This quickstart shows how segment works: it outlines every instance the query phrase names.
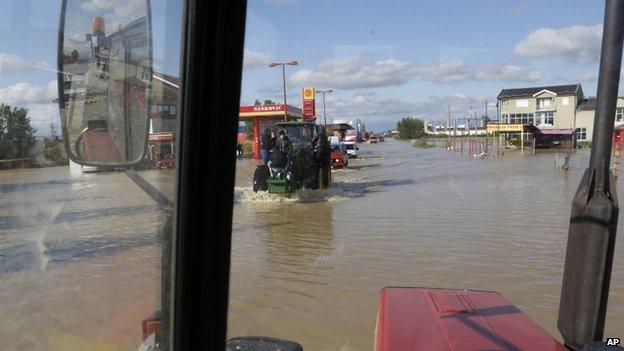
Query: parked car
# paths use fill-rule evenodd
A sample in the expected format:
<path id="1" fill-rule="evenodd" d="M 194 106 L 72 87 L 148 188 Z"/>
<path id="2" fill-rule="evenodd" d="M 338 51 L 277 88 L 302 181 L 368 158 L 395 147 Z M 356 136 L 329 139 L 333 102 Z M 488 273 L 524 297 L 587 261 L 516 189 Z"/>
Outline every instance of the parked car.
<path id="1" fill-rule="evenodd" d="M 376 135 L 372 135 L 369 140 L 370 145 L 371 144 L 375 144 L 379 142 L 378 137 Z"/>
<path id="2" fill-rule="evenodd" d="M 358 157 L 358 153 L 359 147 L 354 143 L 356 142 L 346 142 L 342 143 L 344 144 L 347 154 L 348 158 L 354 158 Z"/>
<path id="3" fill-rule="evenodd" d="M 346 149 L 344 143 L 338 143 L 340 144 L 334 143 L 336 144 L 331 144 L 331 155 L 330 153 L 331 161 L 331 168 L 342 168 L 348 166 L 348 158 Z"/>
<path id="4" fill-rule="evenodd" d="M 175 166 L 175 159 L 174 154 L 170 153 L 168 154 L 167 154 L 161 159 L 157 161 L 156 166 L 159 169 L 167 169 L 174 168 Z"/>

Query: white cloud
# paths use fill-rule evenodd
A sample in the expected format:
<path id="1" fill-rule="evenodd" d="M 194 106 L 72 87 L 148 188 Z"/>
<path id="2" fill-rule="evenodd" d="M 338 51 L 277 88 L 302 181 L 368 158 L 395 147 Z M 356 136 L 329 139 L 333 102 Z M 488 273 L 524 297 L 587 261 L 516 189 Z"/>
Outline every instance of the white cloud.
<path id="1" fill-rule="evenodd" d="M 467 64 L 461 61 L 437 61 L 424 64 L 415 69 L 416 74 L 425 80 L 441 83 L 446 83 L 463 81 L 467 80 L 472 76 L 471 71 Z"/>
<path id="2" fill-rule="evenodd" d="M 7 53 L 0 53 L 0 75 L 30 70 L 35 69 L 40 69 L 49 70 L 50 66 L 47 62 L 42 60 L 34 61 L 30 61 L 25 59 L 18 55 Z"/>
<path id="3" fill-rule="evenodd" d="M 16 107 L 26 107 L 28 110 L 28 115 L 31 120 L 31 124 L 36 130 L 38 135 L 49 135 L 50 125 L 52 122 L 58 126 L 59 122 L 59 118 L 58 105 L 50 102 L 58 97 L 57 82 L 55 79 L 44 85 L 39 85 L 23 82 L 15 84 L 11 86 L 0 89 L 0 103 L 7 104 Z"/>
<path id="4" fill-rule="evenodd" d="M 322 86 L 344 89 L 352 89 L 382 87 L 403 85 L 412 79 L 417 77 L 423 80 L 438 83 L 448 83 L 468 81 L 507 81 L 536 82 L 542 80 L 542 75 L 539 70 L 513 65 L 490 65 L 477 68 L 472 68 L 462 61 L 438 61 L 415 65 L 409 62 L 392 59 L 371 63 L 365 57 L 360 56 L 348 59 L 332 59 L 321 62 L 315 70 L 305 69 L 297 71 L 290 76 L 290 81 L 296 84 Z"/>
<path id="5" fill-rule="evenodd" d="M 22 82 L 0 89 L 0 103 L 18 106 L 22 106 L 30 104 L 36 104 L 47 103 L 54 99 L 58 96 L 57 91 L 57 84 L 55 79 L 44 86 L 35 85 L 27 82 Z"/>
<path id="6" fill-rule="evenodd" d="M 532 32 L 514 48 L 514 52 L 519 55 L 526 58 L 562 58 L 567 61 L 574 62 L 590 63 L 597 62 L 600 54 L 602 33 L 602 25 L 586 26 L 576 25 L 557 29 L 549 28 L 541 28 Z"/>
<path id="7" fill-rule="evenodd" d="M 430 120 L 441 120 L 448 115 L 448 105 L 452 107 L 451 114 L 456 117 L 469 115 L 471 105 L 479 115 L 483 113 L 483 109 L 486 99 L 474 97 L 461 93 L 457 93 L 444 96 L 433 95 L 422 101 L 409 101 L 401 99 L 381 97 L 368 97 L 356 94 L 351 98 L 333 98 L 327 106 L 328 116 L 340 119 L 348 119 L 356 117 L 362 117 L 365 123 L 376 128 L 389 128 L 395 125 L 398 120 L 405 117 L 413 117 Z M 488 100 L 492 102 L 496 99 L 492 98 Z M 489 103 L 490 107 L 496 103 Z"/>
<path id="8" fill-rule="evenodd" d="M 391 59 L 380 61 L 370 64 L 368 60 L 361 56 L 348 59 L 331 59 L 321 62 L 316 70 L 303 69 L 296 72 L 289 77 L 291 81 L 298 84 L 308 85 L 325 86 L 346 89 L 377 87 L 402 85 L 409 81 L 414 75 L 414 66 L 408 62 Z"/>
<path id="9" fill-rule="evenodd" d="M 128 18 L 136 18 L 141 16 L 147 13 L 147 9 L 145 0 L 129 0 L 126 2 L 120 2 L 114 7 L 114 11 L 115 15 Z"/>
<path id="10" fill-rule="evenodd" d="M 82 3 L 81 6 L 82 10 L 93 12 L 105 10 L 113 10 L 116 15 L 126 17 L 146 12 L 146 7 L 145 0 L 128 0 L 124 1 L 112 0 L 90 0 L 90 1 Z"/>
<path id="11" fill-rule="evenodd" d="M 266 67 L 270 61 L 269 55 L 265 53 L 252 51 L 245 48 L 244 51 L 243 65 L 245 69 L 251 69 L 259 67 Z"/>
<path id="12" fill-rule="evenodd" d="M 91 0 L 81 4 L 81 8 L 86 11 L 94 12 L 98 12 L 98 15 L 105 19 L 106 27 L 107 32 L 115 31 L 122 26 L 127 24 L 131 21 L 135 19 L 143 16 L 147 13 L 147 9 L 145 0 L 127 0 L 123 1 L 115 0 Z"/>
<path id="13" fill-rule="evenodd" d="M 88 11 L 96 11 L 106 9 L 112 9 L 115 5 L 118 2 L 114 0 L 90 0 L 90 1 L 82 3 L 81 6 L 82 9 Z"/>
<path id="14" fill-rule="evenodd" d="M 474 79 L 484 81 L 514 81 L 537 82 L 543 79 L 542 73 L 539 70 L 527 67 L 522 67 L 515 65 L 505 65 L 500 67 L 495 65 L 489 65 L 479 68 L 475 73 Z"/>

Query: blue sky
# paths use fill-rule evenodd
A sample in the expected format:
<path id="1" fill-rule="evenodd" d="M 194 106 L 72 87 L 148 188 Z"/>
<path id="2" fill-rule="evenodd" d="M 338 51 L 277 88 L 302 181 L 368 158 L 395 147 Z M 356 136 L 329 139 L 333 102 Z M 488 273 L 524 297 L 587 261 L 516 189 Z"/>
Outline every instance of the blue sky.
<path id="1" fill-rule="evenodd" d="M 301 66 L 288 68 L 291 101 L 299 101 L 298 89 L 302 84 L 335 89 L 328 103 L 328 115 L 347 119 L 360 116 L 373 128 L 391 128 L 401 117 L 410 116 L 440 120 L 451 104 L 453 116 L 469 114 L 471 104 L 478 114 L 483 112 L 486 99 L 490 102 L 490 113 L 495 109 L 495 97 L 502 88 L 573 83 L 581 82 L 587 95 L 595 95 L 597 66 L 604 6 L 603 2 L 571 1 L 524 1 L 492 0 L 450 1 L 359 1 L 251 0 L 249 6 L 246 49 L 249 57 L 244 76 L 242 102 L 253 102 L 255 97 L 282 100 L 280 90 L 281 77 L 278 71 L 264 67 L 262 60 L 299 60 Z"/>
<path id="2" fill-rule="evenodd" d="M 300 103 L 300 88 L 308 85 L 335 90 L 327 99 L 328 116 L 344 119 L 361 117 L 371 129 L 391 128 L 401 117 L 410 116 L 431 119 L 441 119 L 450 105 L 454 116 L 468 115 L 472 108 L 482 114 L 486 99 L 490 104 L 490 112 L 494 111 L 495 97 L 502 88 L 574 83 L 582 83 L 586 95 L 595 95 L 597 68 L 604 3 L 584 1 L 513 1 L 507 0 L 423 1 L 273 0 L 249 0 L 241 103 L 247 104 L 259 99 L 281 100 L 281 71 L 266 67 L 271 60 L 299 60 L 299 66 L 288 68 L 289 103 Z M 4 0 L 9 2 L 8 10 L 0 12 L 0 102 L 28 106 L 35 124 L 41 132 L 58 118 L 55 105 L 46 102 L 55 96 L 56 43 L 60 0 Z M 170 74 L 176 74 L 178 67 L 181 0 L 153 0 L 155 67 Z M 91 9 L 124 6 L 128 9 L 141 0 L 84 0 Z"/>

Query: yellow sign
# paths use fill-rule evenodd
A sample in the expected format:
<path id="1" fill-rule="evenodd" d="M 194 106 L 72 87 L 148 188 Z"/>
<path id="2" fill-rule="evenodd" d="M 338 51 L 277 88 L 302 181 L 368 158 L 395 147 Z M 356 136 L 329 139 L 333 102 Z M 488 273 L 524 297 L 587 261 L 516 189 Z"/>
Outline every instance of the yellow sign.
<path id="1" fill-rule="evenodd" d="M 315 91 L 314 87 L 305 87 L 303 88 L 302 89 L 302 97 L 305 101 L 306 100 L 314 99 L 315 95 Z"/>
<path id="2" fill-rule="evenodd" d="M 488 124 L 486 128 L 487 132 L 523 132 L 524 130 L 524 125 L 522 124 Z"/>

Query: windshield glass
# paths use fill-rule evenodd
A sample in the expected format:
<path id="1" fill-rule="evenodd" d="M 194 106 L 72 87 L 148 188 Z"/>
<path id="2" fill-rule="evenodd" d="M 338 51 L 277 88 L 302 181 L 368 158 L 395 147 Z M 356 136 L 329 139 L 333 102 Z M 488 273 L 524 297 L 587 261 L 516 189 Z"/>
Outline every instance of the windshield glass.
<path id="1" fill-rule="evenodd" d="M 598 69 L 605 1 L 376 1 L 256 1 L 248 1 L 240 121 L 246 123 L 247 139 L 241 142 L 248 153 L 237 164 L 233 229 L 228 336 L 263 335 L 296 341 L 306 350 L 373 350 L 381 289 L 390 286 L 466 289 L 496 291 L 559 341 L 557 321 L 572 200 L 590 157 L 596 101 Z M 345 148 L 357 151 L 344 166 L 329 163 L 315 143 L 315 153 L 292 155 L 292 188 L 276 187 L 275 175 L 264 178 L 252 176 L 263 162 L 262 146 L 255 142 L 254 125 L 262 130 L 284 120 L 283 103 L 288 105 L 288 120 L 315 120 L 331 142 L 354 142 Z M 616 335 L 624 329 L 624 244 L 616 243 L 605 335 Z M 624 99 L 618 98 L 615 124 L 624 124 Z M 323 188 L 323 165 L 331 171 L 329 186 Z M 482 349 L 513 348 L 508 345 L 494 344 Z M 254 106 L 258 111 L 255 116 L 245 111 Z M 299 134 L 287 131 L 293 142 Z"/>
<path id="2" fill-rule="evenodd" d="M 59 29 L 63 0 L 30 0 L 26 1 L 5 1 L 0 18 L 0 316 L 0 350 L 156 350 L 156 344 L 167 341 L 162 326 L 169 303 L 169 258 L 161 253 L 168 252 L 173 236 L 172 203 L 157 200 L 140 184 L 149 183 L 168 201 L 175 200 L 175 148 L 178 98 L 182 2 L 175 0 L 65 0 L 64 27 Z M 83 166 L 69 159 L 80 161 L 135 162 L 132 167 Z"/>
<path id="3" fill-rule="evenodd" d="M 303 125 L 288 125 L 283 128 L 286 134 L 290 139 L 294 146 L 306 146 L 310 145 L 314 136 L 314 131 L 313 126 Z"/>

